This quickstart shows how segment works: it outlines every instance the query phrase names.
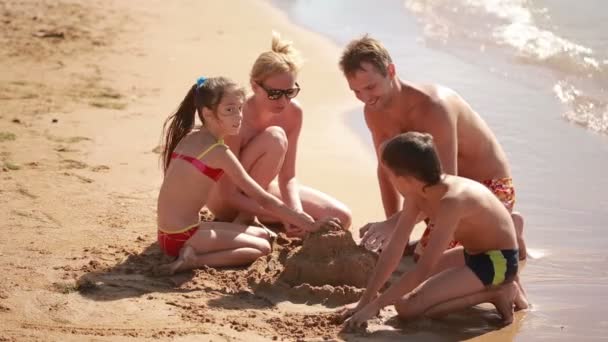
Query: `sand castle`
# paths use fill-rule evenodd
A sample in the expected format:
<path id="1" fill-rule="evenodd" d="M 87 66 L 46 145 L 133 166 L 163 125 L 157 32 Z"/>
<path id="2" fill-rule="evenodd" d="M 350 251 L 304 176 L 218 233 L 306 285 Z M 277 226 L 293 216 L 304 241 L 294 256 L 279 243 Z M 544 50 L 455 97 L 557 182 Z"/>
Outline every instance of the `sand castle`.
<path id="1" fill-rule="evenodd" d="M 249 268 L 247 276 L 249 284 L 254 291 L 263 293 L 271 289 L 276 293 L 278 289 L 290 300 L 297 302 L 320 303 L 330 306 L 334 306 L 353 302 L 358 300 L 365 288 L 369 277 L 377 260 L 377 255 L 356 244 L 350 232 L 341 230 L 324 230 L 310 234 L 303 242 L 301 246 L 294 247 L 293 241 L 280 237 L 275 243 L 273 254 L 258 260 Z"/>

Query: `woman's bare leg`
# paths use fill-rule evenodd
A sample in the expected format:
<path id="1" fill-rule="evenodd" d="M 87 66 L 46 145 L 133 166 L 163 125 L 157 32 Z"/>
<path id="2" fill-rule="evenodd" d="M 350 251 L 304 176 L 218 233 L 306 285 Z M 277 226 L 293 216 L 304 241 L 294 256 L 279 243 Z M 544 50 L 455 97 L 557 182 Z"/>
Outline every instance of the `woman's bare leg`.
<path id="1" fill-rule="evenodd" d="M 248 144 L 242 147 L 239 155 L 239 159 L 244 168 L 249 174 L 262 188 L 267 189 L 269 184 L 277 175 L 282 166 L 283 161 L 287 150 L 287 138 L 283 129 L 276 126 L 272 126 L 267 128 L 248 142 Z M 221 195 L 214 194 L 207 205 L 216 218 L 222 221 L 234 221 L 238 223 L 249 223 L 253 220 L 253 215 L 246 213 L 240 213 L 222 200 Z"/>

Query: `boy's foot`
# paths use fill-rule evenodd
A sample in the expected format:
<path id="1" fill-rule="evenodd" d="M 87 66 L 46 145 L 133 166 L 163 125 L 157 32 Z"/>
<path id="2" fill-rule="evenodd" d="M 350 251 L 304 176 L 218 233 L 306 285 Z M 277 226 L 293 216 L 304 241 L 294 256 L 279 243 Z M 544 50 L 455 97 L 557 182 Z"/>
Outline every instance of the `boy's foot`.
<path id="1" fill-rule="evenodd" d="M 502 285 L 495 290 L 495 296 L 490 302 L 494 305 L 501 316 L 502 316 L 504 325 L 508 325 L 511 324 L 513 320 L 513 311 L 514 299 L 518 291 L 517 285 L 513 282 L 506 284 Z"/>
<path id="2" fill-rule="evenodd" d="M 519 277 L 518 276 L 514 282 L 517 288 L 517 292 L 515 296 L 514 301 L 515 311 L 525 310 L 529 307 L 529 303 L 527 299 L 526 294 L 521 285 L 519 281 Z"/>

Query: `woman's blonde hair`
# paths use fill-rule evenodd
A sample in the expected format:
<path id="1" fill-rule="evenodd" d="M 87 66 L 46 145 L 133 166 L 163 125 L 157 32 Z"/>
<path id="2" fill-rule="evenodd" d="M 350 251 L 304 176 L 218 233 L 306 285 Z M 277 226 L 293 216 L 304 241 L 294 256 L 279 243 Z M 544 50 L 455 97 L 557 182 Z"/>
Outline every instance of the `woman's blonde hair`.
<path id="1" fill-rule="evenodd" d="M 272 75 L 280 73 L 288 72 L 296 74 L 299 72 L 302 62 L 300 54 L 292 45 L 292 41 L 283 40 L 279 33 L 273 31 L 272 38 L 272 45 L 271 50 L 264 52 L 258 56 L 252 68 L 250 76 L 253 81 L 262 82 L 267 78 Z"/>

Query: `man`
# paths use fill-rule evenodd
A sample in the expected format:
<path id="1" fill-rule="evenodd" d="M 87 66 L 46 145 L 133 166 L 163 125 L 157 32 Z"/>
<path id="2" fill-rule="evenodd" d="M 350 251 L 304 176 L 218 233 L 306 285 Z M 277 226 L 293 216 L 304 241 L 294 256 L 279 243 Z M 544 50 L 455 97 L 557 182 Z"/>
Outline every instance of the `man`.
<path id="1" fill-rule="evenodd" d="M 501 315 L 505 324 L 511 324 L 513 317 L 513 307 L 520 309 L 527 308 L 528 304 L 518 283 L 518 245 L 515 229 L 510 214 L 499 200 L 485 187 L 479 183 L 466 178 L 444 174 L 431 134 L 409 132 L 394 137 L 380 148 L 381 165 L 392 184 L 409 202 L 399 215 L 394 233 L 387 246 L 382 252 L 364 293 L 360 301 L 343 309 L 343 316 L 352 316 L 346 323 L 347 328 L 359 327 L 388 305 L 395 305 L 399 318 L 408 319 L 423 315 L 434 317 L 485 302 L 492 302 Z M 431 237 L 426 250 L 413 270 L 406 273 L 383 293 L 376 295 L 399 263 L 403 250 L 420 212 L 425 212 L 438 227 Z M 462 255 L 465 261 L 462 265 L 437 272 L 441 259 L 450 258 L 454 254 Z M 454 236 L 463 245 L 444 252 Z"/>
<path id="2" fill-rule="evenodd" d="M 416 85 L 403 81 L 397 76 L 395 67 L 388 52 L 381 42 L 366 35 L 349 43 L 345 49 L 340 60 L 340 66 L 352 90 L 360 101 L 365 103 L 364 112 L 366 123 L 371 133 L 377 154 L 382 142 L 404 132 L 413 131 L 423 132 L 431 134 L 435 140 L 439 157 L 446 173 L 461 176 L 483 183 L 496 195 L 511 213 L 516 199 L 511 177 L 511 173 L 506 155 L 493 133 L 484 121 L 460 96 L 450 89 L 435 85 Z M 378 180 L 387 221 L 368 224 L 360 232 L 364 234 L 362 243 L 367 246 L 373 245 L 384 247 L 393 231 L 402 207 L 400 194 L 388 180 L 388 175 L 378 162 Z M 511 214 L 517 232 L 521 259 L 526 257 L 526 250 L 523 238 L 523 217 L 518 213 Z M 428 242 L 435 223 L 427 220 L 427 227 L 415 251 L 416 260 L 422 255 Z M 447 247 L 451 248 L 458 245 L 458 241 L 452 240 Z M 428 217 L 428 213 L 421 213 L 420 219 Z"/>

